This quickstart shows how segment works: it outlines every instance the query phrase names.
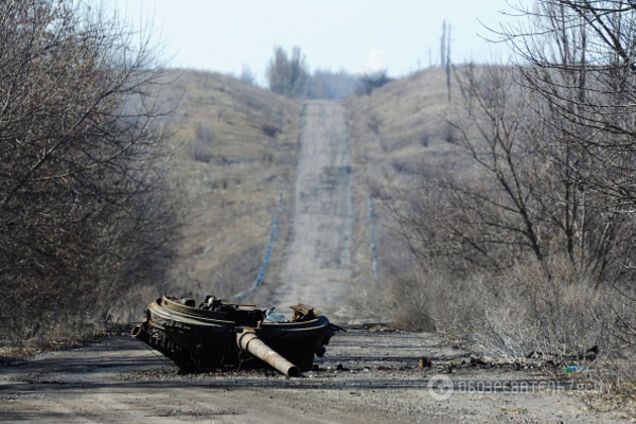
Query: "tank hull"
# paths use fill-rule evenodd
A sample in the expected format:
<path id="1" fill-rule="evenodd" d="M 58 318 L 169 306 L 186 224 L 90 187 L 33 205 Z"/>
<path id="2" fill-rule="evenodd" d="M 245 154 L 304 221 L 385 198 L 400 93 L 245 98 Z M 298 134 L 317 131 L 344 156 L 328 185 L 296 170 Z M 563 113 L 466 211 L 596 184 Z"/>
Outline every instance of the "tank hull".
<path id="1" fill-rule="evenodd" d="M 204 372 L 225 368 L 256 367 L 266 365 L 239 347 L 236 335 L 247 329 L 254 332 L 269 347 L 303 371 L 311 369 L 315 356 L 322 356 L 330 339 L 338 329 L 324 316 L 311 317 L 311 319 L 297 321 L 271 322 L 263 319 L 264 313 L 251 305 L 222 304 L 224 311 L 212 311 L 182 304 L 178 299 L 163 296 L 149 304 L 144 321 L 133 329 L 133 335 L 169 358 L 184 372 Z"/>

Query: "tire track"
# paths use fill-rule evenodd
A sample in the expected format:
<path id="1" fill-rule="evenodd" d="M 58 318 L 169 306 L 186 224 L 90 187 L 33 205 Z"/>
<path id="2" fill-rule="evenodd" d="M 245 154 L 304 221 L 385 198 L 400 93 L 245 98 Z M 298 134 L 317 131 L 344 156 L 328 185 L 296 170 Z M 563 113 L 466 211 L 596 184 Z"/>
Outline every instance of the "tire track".
<path id="1" fill-rule="evenodd" d="M 352 276 L 351 263 L 353 217 L 351 193 L 352 182 L 351 171 L 351 148 L 347 133 L 344 107 L 338 103 L 326 101 L 307 101 L 303 108 L 299 159 L 294 198 L 294 215 L 292 227 L 292 241 L 288 248 L 286 261 L 281 276 L 281 284 L 274 294 L 274 299 L 279 309 L 286 310 L 288 306 L 300 302 L 316 305 L 333 319 L 342 320 L 347 316 L 345 300 L 348 296 L 348 283 Z"/>

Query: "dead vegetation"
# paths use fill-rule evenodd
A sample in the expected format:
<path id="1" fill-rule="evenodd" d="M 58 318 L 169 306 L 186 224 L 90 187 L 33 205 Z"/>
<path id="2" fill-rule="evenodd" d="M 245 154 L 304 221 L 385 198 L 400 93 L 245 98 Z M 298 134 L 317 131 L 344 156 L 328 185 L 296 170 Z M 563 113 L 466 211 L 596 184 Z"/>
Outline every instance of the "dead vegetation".
<path id="1" fill-rule="evenodd" d="M 177 221 L 173 198 L 166 178 L 168 154 L 157 118 L 161 117 L 148 93 L 159 81 L 160 73 L 151 70 L 152 57 L 145 43 L 133 50 L 130 35 L 117 22 L 96 16 L 73 2 L 30 2 L 8 1 L 0 4 L 0 90 L 3 94 L 0 117 L 0 283 L 3 293 L 0 303 L 0 344 L 21 345 L 26 342 L 46 343 L 64 333 L 71 336 L 94 332 L 111 319 L 112 299 L 119 299 L 138 286 L 164 281 L 174 253 Z"/>
<path id="2" fill-rule="evenodd" d="M 276 209 L 282 192 L 282 211 L 280 232 L 266 277 L 268 289 L 275 284 L 282 258 L 282 247 L 287 242 L 288 218 L 292 206 L 290 194 L 296 166 L 299 102 L 219 74 L 184 70 L 169 71 L 165 77 L 169 83 L 162 87 L 159 94 L 162 103 L 176 110 L 167 120 L 172 130 L 171 142 L 176 150 L 171 176 L 183 196 L 180 216 L 183 221 L 183 240 L 177 247 L 179 255 L 175 265 L 175 280 L 170 282 L 171 293 L 200 297 L 210 293 L 226 298 L 249 288 L 256 278 L 264 255 Z M 144 298 L 138 305 L 148 304 L 157 294 Z"/>
<path id="3" fill-rule="evenodd" d="M 116 22 L 104 20 L 68 2 L 40 3 L 6 2 L 0 8 L 0 43 L 6 47 L 0 55 L 1 87 L 6 99 L 0 113 L 2 145 L 0 152 L 0 264 L 2 288 L 5 294 L 0 302 L 0 343 L 29 341 L 42 346 L 53 340 L 71 340 L 100 331 L 107 322 L 136 320 L 142 308 L 161 292 L 200 295 L 212 292 L 227 297 L 250 286 L 257 275 L 280 194 L 289 190 L 296 164 L 298 102 L 217 74 L 178 70 L 152 71 L 154 64 L 146 45 L 131 55 L 128 32 Z M 280 246 L 286 242 L 289 198 L 283 196 L 282 216 Z M 281 258 L 276 248 L 266 278 L 276 274 Z"/>
<path id="4" fill-rule="evenodd" d="M 363 282 L 367 301 L 385 300 L 382 315 L 403 308 L 392 317 L 398 326 L 447 332 L 466 336 L 480 348 L 504 356 L 522 356 L 534 351 L 564 354 L 599 346 L 603 360 L 601 368 L 621 364 L 614 371 L 600 372 L 598 376 L 620 375 L 627 388 L 633 379 L 636 313 L 633 279 L 634 226 L 631 187 L 634 154 L 632 133 L 634 81 L 631 47 L 622 45 L 620 40 L 632 39 L 633 10 L 619 9 L 614 2 L 547 2 L 542 2 L 530 28 L 521 31 L 511 27 L 504 32 L 525 59 L 524 65 L 504 67 L 465 66 L 457 68 L 453 102 L 444 107 L 440 70 L 430 70 L 384 87 L 369 97 L 352 100 L 352 120 L 358 164 L 368 164 L 359 177 L 368 181 L 368 194 L 386 206 L 379 219 L 387 237 L 380 237 L 385 247 L 379 246 L 381 276 L 378 283 Z M 358 254 L 360 277 L 368 268 L 368 258 Z M 360 246 L 367 242 L 364 228 L 357 229 Z M 530 41 L 516 34 L 532 34 Z M 617 43 L 606 42 L 615 33 Z M 413 93 L 425 85 L 429 91 Z"/>

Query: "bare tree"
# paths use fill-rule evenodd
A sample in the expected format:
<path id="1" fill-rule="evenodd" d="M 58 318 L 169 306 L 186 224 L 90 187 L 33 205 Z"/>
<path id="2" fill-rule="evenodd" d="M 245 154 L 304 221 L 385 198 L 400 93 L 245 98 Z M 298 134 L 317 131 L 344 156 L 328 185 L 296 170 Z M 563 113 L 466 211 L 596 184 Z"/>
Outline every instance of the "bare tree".
<path id="1" fill-rule="evenodd" d="M 267 71 L 267 75 L 269 82 L 269 86 L 272 91 L 289 97 L 301 97 L 305 95 L 309 76 L 305 58 L 298 46 L 293 48 L 290 57 L 281 46 L 274 49 L 274 55 L 269 64 Z"/>
<path id="2" fill-rule="evenodd" d="M 165 279 L 170 259 L 174 256 L 175 215 L 166 180 L 166 151 L 161 141 L 162 129 L 153 125 L 158 112 L 147 92 L 160 76 L 150 70 L 151 56 L 146 44 L 135 50 L 130 36 L 117 22 L 93 15 L 72 1 L 9 1 L 0 3 L 0 91 L 4 94 L 0 106 L 0 283 L 4 294 L 0 302 L 0 332 L 15 339 L 44 333 L 59 322 L 82 323 L 79 317 L 106 320 L 114 298 L 122 296 L 135 284 L 158 284 Z"/>
<path id="3" fill-rule="evenodd" d="M 252 86 L 256 84 L 256 75 L 251 69 L 248 65 L 243 65 L 241 72 L 239 76 L 239 80 L 244 83 L 248 85 Z"/>
<path id="4" fill-rule="evenodd" d="M 618 337 L 625 342 L 635 344 L 636 322 L 634 311 L 635 301 L 633 280 L 636 261 L 633 251 L 636 240 L 634 228 L 634 213 L 636 209 L 636 134 L 633 130 L 636 126 L 636 8 L 633 2 L 620 0 L 541 0 L 534 10 L 521 10 L 531 18 L 528 26 L 504 28 L 502 33 L 523 60 L 521 84 L 541 99 L 544 108 L 538 111 L 541 118 L 552 130 L 551 160 L 562 173 L 564 183 L 569 189 L 562 202 L 568 205 L 570 220 L 565 222 L 572 241 L 568 247 L 571 255 L 585 245 L 596 247 L 584 249 L 585 258 L 597 257 L 592 270 L 600 276 L 596 284 L 608 284 L 617 289 L 627 304 L 624 310 L 616 313 L 616 321 L 622 332 Z"/>
<path id="5" fill-rule="evenodd" d="M 528 13 L 530 26 L 505 28 L 503 34 L 515 49 L 520 59 L 518 65 L 506 67 L 467 67 L 458 71 L 457 80 L 465 105 L 455 113 L 455 126 L 462 135 L 459 144 L 467 155 L 460 171 L 446 163 L 443 169 L 423 171 L 419 187 L 399 192 L 389 205 L 403 231 L 411 249 L 426 270 L 442 265 L 466 276 L 485 272 L 494 278 L 521 264 L 538 264 L 544 275 L 538 279 L 549 287 L 580 287 L 597 310 L 593 319 L 601 321 L 617 343 L 634 346 L 636 331 L 634 284 L 636 228 L 634 219 L 636 184 L 636 132 L 636 73 L 632 59 L 636 50 L 636 10 L 631 3 L 619 1 L 545 0 Z M 567 312 L 557 299 L 546 303 L 556 315 L 568 320 Z M 606 302 L 609 312 L 604 310 L 595 298 L 599 293 L 608 294 L 616 289 Z M 512 289 L 500 281 L 497 290 Z M 526 285 L 527 294 L 531 297 L 535 292 Z M 543 310 L 529 303 L 529 310 Z"/>
<path id="6" fill-rule="evenodd" d="M 572 175 L 572 167 L 588 165 L 587 157 L 567 142 L 572 126 L 567 122 L 558 127 L 543 118 L 550 111 L 550 105 L 532 91 L 518 84 L 520 72 L 511 68 L 494 66 L 477 68 L 469 66 L 458 73 L 458 82 L 465 106 L 455 112 L 455 127 L 460 135 L 458 144 L 466 154 L 459 173 L 451 164 L 423 172 L 417 192 L 405 191 L 389 206 L 402 228 L 411 249 L 423 265 L 435 263 L 441 258 L 449 258 L 456 271 L 501 271 L 531 258 L 542 266 L 546 278 L 552 278 L 551 262 L 556 258 L 567 258 L 573 271 L 586 275 L 598 284 L 619 277 L 620 269 L 617 264 L 630 255 L 629 247 L 635 231 L 631 222 L 619 213 L 602 193 L 585 190 Z"/>
<path id="7" fill-rule="evenodd" d="M 566 121 L 571 126 L 567 134 L 571 145 L 586 153 L 588 161 L 587 166 L 577 166 L 570 171 L 577 183 L 586 185 L 589 190 L 601 191 L 612 198 L 619 210 L 632 213 L 635 209 L 636 187 L 633 176 L 636 170 L 633 165 L 636 151 L 634 141 L 636 86 L 636 72 L 634 62 L 636 51 L 633 41 L 636 36 L 636 11 L 631 3 L 620 1 L 557 0 L 539 2 L 537 11 L 529 12 L 535 16 L 530 27 L 507 27 L 503 33 L 524 61 L 531 64 L 524 73 L 524 83 L 545 100 L 549 106 L 549 113 L 543 117 L 557 126 Z"/>
<path id="8" fill-rule="evenodd" d="M 459 115 L 455 128 L 461 133 L 459 144 L 468 155 L 470 166 L 474 168 L 469 177 L 457 177 L 450 174 L 431 175 L 427 173 L 422 180 L 422 191 L 428 192 L 428 196 L 413 196 L 406 214 L 400 217 L 408 232 L 418 235 L 417 245 L 412 244 L 415 252 L 428 256 L 423 263 L 439 256 L 451 256 L 467 266 L 497 270 L 506 268 L 518 258 L 529 253 L 542 263 L 547 254 L 549 232 L 545 229 L 531 194 L 537 189 L 535 180 L 529 177 L 531 169 L 527 155 L 532 152 L 527 143 L 536 128 L 532 125 L 526 125 L 525 105 L 521 96 L 515 92 L 510 71 L 504 68 L 492 67 L 478 73 L 469 67 L 462 78 L 462 93 L 476 102 L 475 110 L 469 115 Z"/>

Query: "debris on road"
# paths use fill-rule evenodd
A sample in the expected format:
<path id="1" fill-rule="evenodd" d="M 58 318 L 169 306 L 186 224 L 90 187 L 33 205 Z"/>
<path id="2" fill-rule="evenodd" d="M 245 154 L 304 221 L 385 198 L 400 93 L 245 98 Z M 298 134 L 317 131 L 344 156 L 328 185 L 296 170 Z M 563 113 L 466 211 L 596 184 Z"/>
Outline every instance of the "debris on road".
<path id="1" fill-rule="evenodd" d="M 424 369 L 431 368 L 432 366 L 432 361 L 430 357 L 428 357 L 424 356 L 420 358 L 418 362 L 418 366 L 420 369 Z"/>
<path id="2" fill-rule="evenodd" d="M 287 320 L 287 319 L 284 314 L 280 313 L 276 311 L 275 307 L 270 307 L 272 308 L 268 308 L 265 312 L 265 320 L 271 321 L 274 322 L 283 322 Z"/>
<path id="3" fill-rule="evenodd" d="M 418 368 L 425 370 L 432 369 L 452 373 L 455 369 L 468 368 L 480 368 L 484 369 L 495 368 L 507 368 L 516 370 L 529 369 L 561 369 L 566 373 L 571 373 L 583 370 L 583 362 L 591 362 L 595 361 L 599 352 L 598 346 L 594 346 L 582 353 L 570 354 L 559 354 L 534 351 L 522 357 L 493 357 L 478 353 L 464 352 L 456 355 L 422 356 L 418 361 Z"/>
<path id="4" fill-rule="evenodd" d="M 583 368 L 579 365 L 577 364 L 574 364 L 563 367 L 563 371 L 566 373 L 571 373 L 580 371 Z"/>
<path id="5" fill-rule="evenodd" d="M 202 372 L 231 367 L 235 368 L 256 367 L 267 364 L 288 377 L 298 376 L 301 371 L 312 370 L 314 355 L 321 357 L 330 339 L 340 328 L 334 325 L 313 306 L 302 304 L 292 306 L 293 316 L 289 319 L 271 308 L 264 311 L 253 305 L 229 303 L 208 295 L 198 308 L 194 299 L 163 296 L 148 305 L 145 318 L 140 325 L 134 327 L 131 334 L 168 357 L 184 372 Z"/>
<path id="6" fill-rule="evenodd" d="M 320 315 L 320 312 L 316 310 L 313 306 L 308 305 L 299 303 L 295 306 L 290 307 L 294 312 L 292 319 L 292 321 L 303 321 L 308 320 L 315 319 L 317 315 Z"/>

